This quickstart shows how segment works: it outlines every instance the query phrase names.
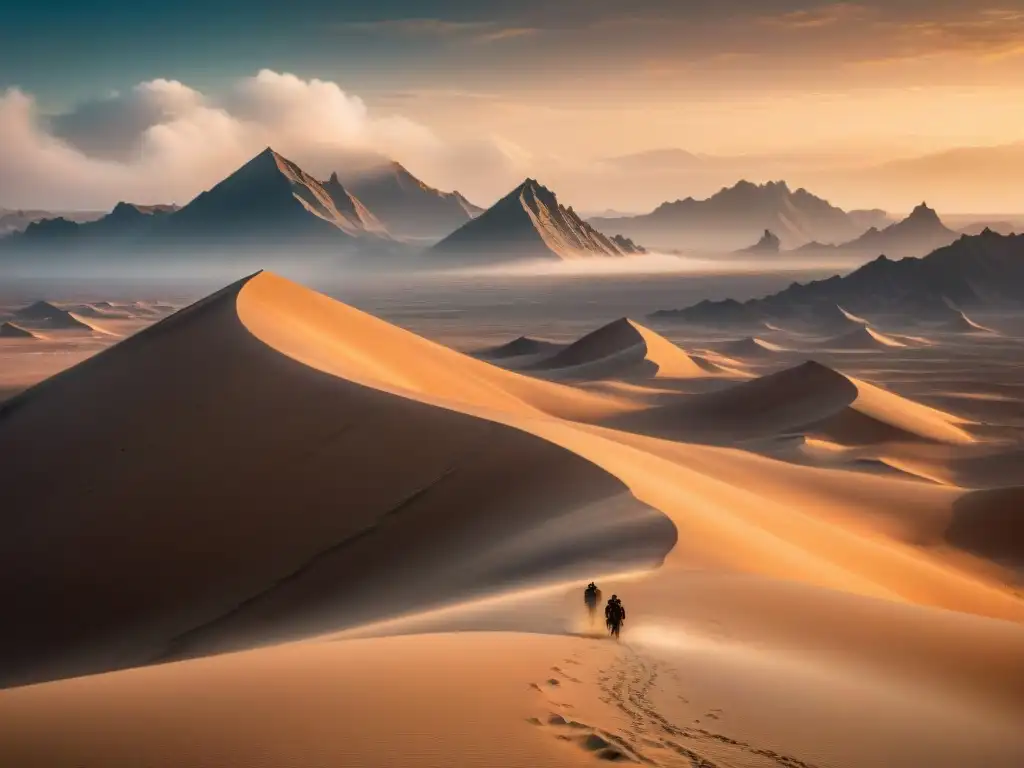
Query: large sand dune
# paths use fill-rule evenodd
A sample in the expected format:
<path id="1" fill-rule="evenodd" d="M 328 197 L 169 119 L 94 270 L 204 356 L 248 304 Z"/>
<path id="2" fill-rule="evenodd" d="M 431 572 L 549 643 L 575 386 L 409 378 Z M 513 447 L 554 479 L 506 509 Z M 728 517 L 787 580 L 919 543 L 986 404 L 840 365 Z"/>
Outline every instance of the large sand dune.
<path id="1" fill-rule="evenodd" d="M 597 758 L 704 767 L 913 765 L 1017 767 L 1024 756 L 1024 603 L 1015 592 L 1020 562 L 1017 489 L 971 493 L 960 487 L 778 461 L 735 446 L 742 438 L 805 434 L 841 453 L 857 446 L 974 450 L 973 424 L 817 363 L 691 395 L 694 360 L 669 341 L 624 319 L 555 354 L 572 370 L 643 350 L 632 362 L 663 378 L 658 391 L 626 384 L 597 392 L 512 373 L 437 344 L 270 274 L 262 273 L 231 286 L 0 406 L 1 593 L 8 630 L 0 635 L 0 682 L 7 685 L 98 672 L 105 674 L 0 692 L 0 764 L 58 766 L 203 765 L 585 765 Z M 622 646 L 607 642 L 581 616 L 578 584 L 591 578 L 625 596 L 631 614 Z M 105 671 L 246 648 L 255 650 L 119 672 Z"/>
<path id="2" fill-rule="evenodd" d="M 671 546 L 675 532 L 663 517 L 635 501 L 621 482 L 592 464 L 524 432 L 363 386 L 355 378 L 406 392 L 452 390 L 481 406 L 535 412 L 513 392 L 557 405 L 562 389 L 493 369 L 509 386 L 509 393 L 475 372 L 492 368 L 452 352 L 463 368 L 414 355 L 437 346 L 324 298 L 324 307 L 308 306 L 314 294 L 267 275 L 233 286 L 5 403 L 0 411 L 0 475 L 6 496 L 5 523 L 19 533 L 0 542 L 3 601 L 12 627 L 0 640 L 3 678 L 7 683 L 143 663 L 225 634 L 244 646 L 259 638 L 287 637 L 301 617 L 305 632 L 386 615 L 508 584 L 590 573 L 600 563 L 618 561 L 622 569 L 656 563 Z M 311 355 L 328 355 L 339 372 L 349 370 L 353 379 L 331 376 L 277 353 L 251 334 L 245 322 L 280 339 L 302 335 Z M 351 315 L 348 328 L 330 324 L 317 310 Z M 371 348 L 386 350 L 376 365 L 365 353 Z M 296 314 L 292 300 L 304 302 L 308 311 Z M 319 337 L 310 322 L 323 320 Z M 468 547 L 466 559 L 451 555 Z"/>

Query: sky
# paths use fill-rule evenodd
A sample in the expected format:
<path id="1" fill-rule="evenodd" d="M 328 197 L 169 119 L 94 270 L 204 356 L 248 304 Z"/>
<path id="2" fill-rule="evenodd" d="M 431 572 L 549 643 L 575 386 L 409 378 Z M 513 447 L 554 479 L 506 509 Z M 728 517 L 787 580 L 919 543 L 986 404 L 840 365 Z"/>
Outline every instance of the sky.
<path id="1" fill-rule="evenodd" d="M 840 205 L 909 210 L 928 191 L 943 208 L 1024 212 L 1024 150 L 1011 146 L 1024 139 L 1024 0 L 714 0 L 519 0 L 515 4 L 461 0 L 376 0 L 371 3 L 313 0 L 294 5 L 263 0 L 154 3 L 63 0 L 5 5 L 0 46 L 0 207 L 108 207 L 118 200 L 183 203 L 268 143 L 322 174 L 349 149 L 393 155 L 429 183 L 458 190 L 486 205 L 527 175 L 536 176 L 581 208 L 643 210 L 665 199 L 704 195 L 739 178 L 784 178 L 837 198 Z M 964 148 L 994 147 L 979 166 L 947 153 Z M 676 150 L 673 162 L 651 165 L 649 151 Z"/>

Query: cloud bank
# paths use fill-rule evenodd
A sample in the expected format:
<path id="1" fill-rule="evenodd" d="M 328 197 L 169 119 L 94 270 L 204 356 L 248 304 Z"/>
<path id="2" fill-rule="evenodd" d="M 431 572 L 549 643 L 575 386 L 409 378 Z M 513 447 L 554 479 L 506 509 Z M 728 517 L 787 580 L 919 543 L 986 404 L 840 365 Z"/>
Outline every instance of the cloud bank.
<path id="1" fill-rule="evenodd" d="M 402 117 L 373 115 L 363 100 L 342 90 L 336 83 L 317 79 L 305 80 L 294 75 L 266 70 L 236 83 L 224 94 L 206 94 L 177 81 L 160 79 L 141 83 L 129 91 L 85 103 L 64 114 L 43 115 L 31 95 L 12 88 L 0 97 L 0 207 L 68 209 L 106 209 L 123 200 L 139 203 L 183 203 L 210 187 L 268 145 L 323 178 L 359 158 L 378 156 L 396 159 L 436 183 L 487 201 L 520 178 L 526 153 L 497 136 L 449 143 L 425 126 Z"/>

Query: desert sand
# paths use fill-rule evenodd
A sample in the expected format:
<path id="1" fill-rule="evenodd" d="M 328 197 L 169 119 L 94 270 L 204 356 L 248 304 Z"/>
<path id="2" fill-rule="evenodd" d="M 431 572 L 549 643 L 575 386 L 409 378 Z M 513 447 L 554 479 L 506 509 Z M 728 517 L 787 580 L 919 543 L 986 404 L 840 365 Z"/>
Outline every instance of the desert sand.
<path id="1" fill-rule="evenodd" d="M 690 338 L 623 318 L 569 343 L 512 343 L 510 355 L 466 355 L 269 273 L 259 273 L 194 304 L 0 403 L 0 485 L 4 490 L 0 593 L 9 629 L 0 638 L 0 764 L 32 766 L 448 766 L 591 765 L 604 760 L 671 766 L 1018 766 L 1024 763 L 1024 632 L 1022 498 L 1020 342 L 1010 334 L 939 338 L 929 347 L 878 343 L 855 353 L 764 325 L 755 340 Z M 580 591 L 590 579 L 625 600 L 629 617 L 620 643 L 586 620 Z M 865 321 L 836 308 L 840 333 L 873 334 Z"/>

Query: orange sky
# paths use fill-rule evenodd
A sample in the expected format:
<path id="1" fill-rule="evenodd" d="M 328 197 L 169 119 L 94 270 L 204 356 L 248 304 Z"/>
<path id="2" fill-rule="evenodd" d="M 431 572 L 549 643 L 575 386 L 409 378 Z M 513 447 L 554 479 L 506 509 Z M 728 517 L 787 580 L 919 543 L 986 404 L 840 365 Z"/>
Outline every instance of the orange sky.
<path id="1" fill-rule="evenodd" d="M 104 34 L 78 35 L 83 20 L 70 5 L 44 13 L 25 3 L 0 31 L 0 87 L 17 88 L 32 100 L 28 108 L 9 92 L 0 109 L 26 141 L 5 159 L 0 146 L 0 187 L 19 190 L 42 172 L 64 177 L 66 153 L 52 145 L 54 138 L 89 156 L 95 145 L 123 140 L 123 154 L 156 178 L 167 159 L 175 201 L 221 173 L 210 153 L 234 163 L 263 139 L 302 159 L 315 154 L 303 140 L 315 132 L 316 151 L 349 139 L 397 157 L 433 185 L 458 189 L 485 205 L 529 174 L 551 185 L 578 208 L 643 210 L 665 199 L 706 195 L 743 177 L 758 181 L 781 178 L 833 197 L 839 205 L 907 210 L 926 196 L 941 210 L 1024 212 L 1024 130 L 1024 0 L 630 0 L 521 0 L 514 4 L 484 4 L 455 0 L 380 0 L 364 8 L 322 0 L 310 0 L 304 14 L 285 13 L 272 0 L 251 0 L 232 12 L 194 0 L 163 6 L 158 24 L 132 4 L 105 0 L 90 9 L 89 23 Z M 231 89 L 263 69 L 294 75 L 311 87 L 286 109 L 261 101 L 260 121 L 289 109 L 297 115 L 288 125 L 239 130 L 237 121 L 254 120 Z M 608 158 L 670 148 L 725 157 L 698 167 L 637 168 Z M 162 96 L 226 110 L 235 122 L 228 124 L 208 109 L 201 124 L 173 125 L 180 103 L 152 99 L 151 83 L 171 83 Z M 114 168 L 99 200 L 161 194 L 131 176 L 132 170 Z M 325 115 L 316 82 L 334 83 L 352 103 Z M 43 184 L 15 202 L 43 206 L 52 195 Z M 56 191 L 66 204 L 92 200 L 84 186 L 81 194 Z M 46 39 L 51 56 L 21 48 L 36 39 Z M 940 154 L 962 147 L 998 147 L 978 154 Z M 31 164 L 29 146 L 47 161 Z M 207 139 L 218 131 L 223 150 Z M 198 167 L 191 185 L 184 169 Z"/>

